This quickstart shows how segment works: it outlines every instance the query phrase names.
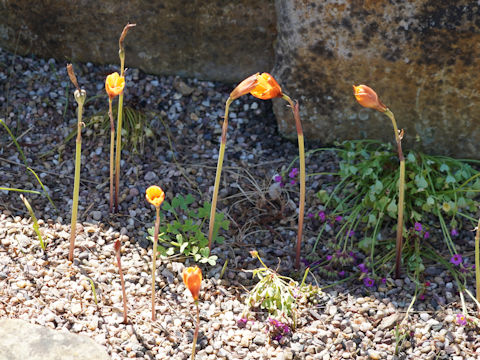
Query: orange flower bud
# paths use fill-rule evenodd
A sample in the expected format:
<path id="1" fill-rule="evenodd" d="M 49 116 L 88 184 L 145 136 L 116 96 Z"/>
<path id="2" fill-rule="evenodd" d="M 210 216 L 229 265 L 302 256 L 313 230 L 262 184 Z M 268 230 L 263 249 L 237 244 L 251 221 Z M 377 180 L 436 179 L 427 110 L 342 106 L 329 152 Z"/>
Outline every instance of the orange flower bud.
<path id="1" fill-rule="evenodd" d="M 381 112 L 386 112 L 387 108 L 379 99 L 375 91 L 369 87 L 365 85 L 361 85 L 357 86 L 353 85 L 354 91 L 354 95 L 359 104 L 365 107 L 375 109 Z"/>
<path id="2" fill-rule="evenodd" d="M 158 186 L 150 186 L 146 191 L 146 198 L 148 202 L 156 207 L 160 207 L 163 202 L 165 198 L 165 195 L 162 189 Z"/>
<path id="3" fill-rule="evenodd" d="M 125 80 L 123 76 L 118 76 L 120 75 L 116 72 L 113 73 L 109 75 L 108 75 L 106 79 L 105 84 L 106 91 L 110 99 L 114 98 L 123 92 L 125 84 Z"/>
<path id="4" fill-rule="evenodd" d="M 240 83 L 237 86 L 231 93 L 230 96 L 231 99 L 234 100 L 244 95 L 249 93 L 256 87 L 258 83 L 257 76 L 259 76 L 259 73 L 255 73 L 257 74 L 252 75 L 244 80 Z"/>
<path id="5" fill-rule="evenodd" d="M 189 267 L 184 269 L 183 274 L 183 281 L 186 287 L 188 288 L 192 295 L 194 300 L 198 300 L 202 279 L 202 274 L 201 269 L 196 266 L 194 267 Z"/>
<path id="6" fill-rule="evenodd" d="M 263 73 L 260 75 L 257 74 L 257 84 L 254 89 L 249 92 L 256 97 L 265 100 L 271 99 L 277 97 L 283 96 L 281 88 L 274 78 L 268 73 Z"/>

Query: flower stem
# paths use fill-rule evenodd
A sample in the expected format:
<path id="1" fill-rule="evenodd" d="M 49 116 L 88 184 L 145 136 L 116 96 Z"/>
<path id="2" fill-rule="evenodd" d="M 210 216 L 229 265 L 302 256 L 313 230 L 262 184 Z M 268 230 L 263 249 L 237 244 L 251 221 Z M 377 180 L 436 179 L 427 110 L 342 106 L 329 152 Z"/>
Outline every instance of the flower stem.
<path id="1" fill-rule="evenodd" d="M 82 139 L 81 134 L 83 122 L 82 123 L 83 106 L 84 100 L 80 102 L 77 98 L 78 109 L 77 110 L 77 130 L 76 145 L 75 168 L 73 198 L 71 220 L 71 234 L 70 239 L 69 258 L 68 256 L 69 261 L 73 261 L 73 256 L 75 243 L 76 233 L 77 214 L 78 210 L 79 192 L 80 180 L 81 158 L 81 149 Z"/>
<path id="2" fill-rule="evenodd" d="M 152 321 L 156 321 L 155 304 L 155 276 L 156 268 L 157 246 L 159 230 L 160 216 L 159 210 L 160 212 L 160 207 L 156 207 L 156 218 L 154 230 L 154 241 L 153 248 L 152 271 L 152 287 L 151 292 L 152 314 Z"/>
<path id="3" fill-rule="evenodd" d="M 305 154 L 304 143 L 304 139 L 302 127 L 299 112 L 299 108 L 298 101 L 294 104 L 290 97 L 284 94 L 283 94 L 282 98 L 288 102 L 291 106 L 295 121 L 297 133 L 298 141 L 299 152 L 300 174 L 300 185 L 299 206 L 298 231 L 296 249 L 295 268 L 298 269 L 300 265 L 300 257 L 302 237 L 303 227 L 304 213 L 305 203 L 306 185 Z"/>
<path id="4" fill-rule="evenodd" d="M 475 239 L 475 269 L 476 289 L 476 298 L 479 303 L 480 301 L 480 217 L 477 226 L 476 234 Z"/>
<path id="5" fill-rule="evenodd" d="M 233 100 L 229 97 L 226 102 L 225 109 L 225 114 L 224 121 L 222 127 L 221 145 L 220 146 L 217 165 L 216 174 L 213 193 L 211 206 L 209 226 L 208 240 L 208 244 L 209 250 L 211 250 L 215 220 L 216 211 L 216 207 L 220 182 L 222 169 L 225 150 L 226 144 L 228 125 L 228 117 L 229 107 Z"/>
<path id="6" fill-rule="evenodd" d="M 197 300 L 195 300 L 196 310 L 197 313 L 196 318 L 196 326 L 194 334 L 192 349 L 192 351 L 191 360 L 194 360 L 195 358 L 195 352 L 198 335 L 199 329 L 199 320 L 200 322 L 199 313 L 199 301 Z"/>
<path id="7" fill-rule="evenodd" d="M 110 151 L 110 197 L 109 195 L 110 203 L 110 213 L 112 213 L 113 209 L 113 205 L 114 175 L 114 158 L 115 136 L 115 129 L 113 116 L 112 109 L 112 100 L 113 99 L 109 98 L 109 110 L 108 114 L 109 114 L 111 128 Z"/>
<path id="8" fill-rule="evenodd" d="M 397 147 L 398 156 L 400 163 L 399 187 L 397 211 L 398 211 L 397 223 L 396 240 L 396 254 L 395 275 L 396 279 L 400 277 L 401 263 L 402 258 L 403 236 L 403 225 L 404 203 L 405 177 L 405 160 L 402 149 L 401 141 L 403 136 L 399 133 L 395 118 L 393 113 L 387 108 L 385 114 L 391 119 L 394 130 Z"/>
<path id="9" fill-rule="evenodd" d="M 119 240 L 117 240 L 115 244 L 116 252 L 117 266 L 118 264 L 120 278 L 121 282 L 123 299 L 124 320 L 124 324 L 128 324 L 127 311 L 126 294 L 124 278 L 122 269 L 121 264 L 121 257 L 120 253 L 121 245 Z"/>
<path id="10" fill-rule="evenodd" d="M 116 148 L 115 171 L 115 212 L 119 212 L 119 203 L 118 199 L 119 191 L 120 164 L 121 152 L 121 139 L 123 111 L 123 93 L 119 95 L 118 109 L 117 120 L 117 127 Z"/>

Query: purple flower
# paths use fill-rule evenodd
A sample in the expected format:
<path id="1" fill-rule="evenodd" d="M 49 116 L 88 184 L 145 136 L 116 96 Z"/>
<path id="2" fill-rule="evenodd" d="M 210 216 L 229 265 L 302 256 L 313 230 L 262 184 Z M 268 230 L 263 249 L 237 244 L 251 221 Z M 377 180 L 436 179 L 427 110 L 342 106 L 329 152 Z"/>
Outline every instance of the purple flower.
<path id="1" fill-rule="evenodd" d="M 281 183 L 283 179 L 281 175 L 277 175 L 274 177 L 274 181 L 278 183 Z"/>
<path id="2" fill-rule="evenodd" d="M 381 280 L 382 284 L 386 284 L 386 278 L 382 278 Z"/>
<path id="3" fill-rule="evenodd" d="M 373 287 L 375 282 L 374 279 L 367 277 L 363 280 L 365 286 L 368 287 Z"/>
<path id="4" fill-rule="evenodd" d="M 472 266 L 471 264 L 471 269 L 474 270 L 476 269 L 476 267 L 474 263 Z"/>
<path id="5" fill-rule="evenodd" d="M 327 255 L 326 257 L 327 261 L 333 260 L 332 259 L 332 255 Z"/>
<path id="6" fill-rule="evenodd" d="M 414 225 L 415 231 L 420 232 L 421 232 L 423 228 L 421 223 L 417 222 L 416 221 Z"/>
<path id="7" fill-rule="evenodd" d="M 291 178 L 295 178 L 299 173 L 299 172 L 298 168 L 294 168 L 290 171 L 289 176 Z"/>
<path id="8" fill-rule="evenodd" d="M 362 263 L 358 265 L 358 267 L 362 273 L 368 273 L 369 270 L 368 269 L 364 263 Z"/>
<path id="9" fill-rule="evenodd" d="M 423 237 L 425 238 L 423 239 L 428 239 L 430 236 L 429 232 L 427 231 L 425 232 Z"/>
<path id="10" fill-rule="evenodd" d="M 319 219 L 323 222 L 325 221 L 326 217 L 325 212 L 322 211 L 318 213 Z"/>
<path id="11" fill-rule="evenodd" d="M 454 237 L 458 236 L 459 234 L 458 230 L 454 228 L 454 229 L 451 230 L 451 236 Z"/>
<path id="12" fill-rule="evenodd" d="M 335 219 L 335 221 L 340 222 L 342 221 L 343 217 L 341 216 L 336 216 Z"/>
<path id="13" fill-rule="evenodd" d="M 423 293 L 419 295 L 419 299 L 423 301 L 425 299 L 425 295 Z"/>
<path id="14" fill-rule="evenodd" d="M 314 214 L 312 213 L 308 213 L 307 216 L 309 218 L 313 218 L 314 216 Z"/>
<path id="15" fill-rule="evenodd" d="M 279 321 L 275 319 L 269 318 L 268 322 L 269 322 L 270 326 L 269 327 L 269 331 L 272 338 L 274 340 L 280 341 L 281 340 L 283 336 L 287 335 L 291 331 L 288 325 Z"/>
<path id="16" fill-rule="evenodd" d="M 338 274 L 338 276 L 342 278 L 345 276 L 345 271 L 341 270 L 343 271 L 339 271 Z"/>
<path id="17" fill-rule="evenodd" d="M 456 321 L 458 325 L 463 326 L 467 324 L 467 320 L 465 316 L 466 315 L 461 314 L 457 314 L 457 318 Z"/>
<path id="18" fill-rule="evenodd" d="M 281 182 L 279 184 L 280 187 L 284 187 L 285 185 L 285 183 Z"/>
<path id="19" fill-rule="evenodd" d="M 353 237 L 355 234 L 354 230 L 350 230 L 348 234 L 349 237 Z"/>
<path id="20" fill-rule="evenodd" d="M 295 185 L 296 181 L 295 183 L 295 180 L 291 180 L 290 183 L 291 185 Z"/>
<path id="21" fill-rule="evenodd" d="M 456 254 L 451 257 L 450 262 L 455 265 L 459 265 L 461 264 L 463 260 L 461 255 L 460 254 Z"/>
<path id="22" fill-rule="evenodd" d="M 240 328 L 245 328 L 246 324 L 248 321 L 248 319 L 246 318 L 239 318 L 241 319 L 237 320 L 237 326 Z"/>

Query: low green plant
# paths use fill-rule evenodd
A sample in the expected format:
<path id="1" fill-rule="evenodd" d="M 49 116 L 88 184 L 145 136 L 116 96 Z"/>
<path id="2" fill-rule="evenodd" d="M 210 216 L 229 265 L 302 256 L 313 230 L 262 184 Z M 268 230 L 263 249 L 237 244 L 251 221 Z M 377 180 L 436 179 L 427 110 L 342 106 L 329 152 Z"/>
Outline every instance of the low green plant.
<path id="1" fill-rule="evenodd" d="M 27 199 L 21 194 L 20 193 L 20 197 L 24 203 L 32 219 L 33 223 L 33 228 L 36 234 L 40 244 L 41 248 L 45 251 L 46 247 L 46 245 L 41 234 L 37 219 L 31 206 Z"/>
<path id="2" fill-rule="evenodd" d="M 171 202 L 165 201 L 163 204 L 162 218 L 169 215 L 174 219 L 171 221 L 164 219 L 160 228 L 159 242 L 163 244 L 158 245 L 159 253 L 163 256 L 171 256 L 177 254 L 189 257 L 193 257 L 194 261 L 202 263 L 208 263 L 213 266 L 219 258 L 215 255 L 211 255 L 208 246 L 208 239 L 202 231 L 205 223 L 210 217 L 211 203 L 205 202 L 202 207 L 191 206 L 195 201 L 194 197 L 190 194 L 185 196 L 177 195 Z M 213 232 L 213 238 L 214 242 L 221 244 L 225 239 L 219 235 L 219 229 L 228 230 L 230 222 L 224 218 L 224 214 L 218 212 L 215 218 L 215 224 Z M 150 228 L 148 232 L 150 235 L 149 239 L 152 240 L 154 229 Z"/>
<path id="3" fill-rule="evenodd" d="M 373 263 L 376 243 L 383 225 L 396 219 L 398 214 L 397 197 L 398 170 L 395 163 L 396 155 L 391 145 L 371 140 L 341 142 L 335 150 L 340 158 L 338 176 L 330 194 L 325 190 L 318 191 L 317 195 L 329 219 L 340 219 L 335 241 L 344 250 L 353 243 L 354 234 L 361 239 L 357 245 L 364 251 L 369 252 Z M 475 199 L 476 193 L 480 191 L 480 174 L 469 164 L 470 160 L 459 160 L 442 156 L 431 156 L 415 151 L 409 151 L 406 155 L 405 214 L 406 226 L 403 231 L 417 223 L 427 222 L 430 217 L 436 217 L 441 228 L 441 232 L 451 256 L 457 253 L 451 235 L 452 229 L 458 229 L 465 221 L 474 224 L 475 220 L 473 216 L 479 204 Z M 330 221 L 324 221 L 314 246 L 314 251 L 323 232 Z M 406 243 L 403 248 L 410 246 Z"/>
<path id="4" fill-rule="evenodd" d="M 259 281 L 250 292 L 245 302 L 246 307 L 241 318 L 245 318 L 250 308 L 257 306 L 265 310 L 274 318 L 291 325 L 294 330 L 296 328 L 299 305 L 314 301 L 316 295 L 321 292 L 320 288 L 314 286 L 310 284 L 305 284 L 305 280 L 308 274 L 309 268 L 306 269 L 301 284 L 290 278 L 279 274 L 275 271 L 267 267 L 261 259 L 257 251 L 252 251 L 251 255 L 259 260 L 263 267 L 251 270 L 254 278 L 257 277 Z"/>

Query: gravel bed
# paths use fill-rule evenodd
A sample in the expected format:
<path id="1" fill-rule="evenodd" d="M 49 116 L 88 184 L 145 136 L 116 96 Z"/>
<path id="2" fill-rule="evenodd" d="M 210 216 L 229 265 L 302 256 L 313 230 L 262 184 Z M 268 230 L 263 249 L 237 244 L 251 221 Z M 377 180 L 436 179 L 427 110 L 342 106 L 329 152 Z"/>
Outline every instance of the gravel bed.
<path id="1" fill-rule="evenodd" d="M 43 195 L 27 194 L 48 245 L 46 253 L 40 249 L 30 218 L 16 192 L 0 191 L 0 318 L 19 318 L 48 327 L 87 335 L 106 348 L 112 359 L 136 358 L 151 359 L 189 359 L 194 329 L 194 304 L 180 277 L 183 267 L 193 264 L 191 260 L 161 259 L 157 269 L 157 321 L 151 322 L 150 291 L 151 244 L 145 232 L 154 223 L 154 211 L 144 199 L 145 189 L 152 184 L 162 186 L 169 200 L 177 194 L 193 194 L 198 205 L 211 199 L 225 101 L 233 85 L 198 80 L 148 75 L 136 69 L 128 69 L 125 104 L 145 114 L 146 126 L 151 132 L 137 153 L 127 146 L 122 153 L 119 215 L 111 215 L 108 210 L 108 169 L 109 135 L 95 120 L 104 115 L 108 105 L 104 89 L 104 78 L 117 67 L 74 63 L 79 83 L 87 92 L 82 150 L 82 176 L 75 258 L 73 263 L 67 262 L 75 139 L 65 140 L 76 126 L 75 107 L 64 64 L 32 57 L 19 57 L 0 49 L 0 115 L 17 135 L 28 165 L 38 174 L 59 210 L 54 209 Z M 297 330 L 278 341 L 270 339 L 267 329 L 268 315 L 257 309 L 252 310 L 246 326 L 239 326 L 247 292 L 254 284 L 250 270 L 261 266 L 247 254 L 249 250 L 258 250 L 265 262 L 282 273 L 292 276 L 296 220 L 297 187 L 293 186 L 278 187 L 273 180 L 297 157 L 297 144 L 282 138 L 278 133 L 270 103 L 246 96 L 234 102 L 231 109 L 226 157 L 218 207 L 231 222 L 230 230 L 224 232 L 225 244 L 215 246 L 213 253 L 219 257 L 216 266 L 202 266 L 204 278 L 200 300 L 201 322 L 196 359 L 480 359 L 480 338 L 475 325 L 459 326 L 456 320 L 461 307 L 457 289 L 449 273 L 438 267 L 428 266 L 424 276 L 430 283 L 424 293 L 424 299 L 416 302 L 407 319 L 403 321 L 416 287 L 409 279 L 386 279 L 386 283 L 368 289 L 357 279 L 324 288 L 312 306 L 301 308 Z M 3 129 L 0 133 L 0 184 L 4 187 L 41 190 Z M 338 167 L 334 153 L 323 151 L 307 159 L 307 173 L 332 172 Z M 130 322 L 123 325 L 121 285 L 113 249 L 115 239 L 122 240 L 122 266 L 124 270 Z M 307 183 L 307 212 L 317 212 L 316 192 L 329 180 L 328 176 L 311 176 Z M 319 224 L 306 218 L 304 253 L 314 244 Z M 332 283 L 313 271 L 306 280 L 324 287 Z M 403 336 L 398 356 L 394 356 L 396 344 L 395 327 L 400 323 Z M 463 241 L 464 249 L 473 249 L 471 236 Z M 307 142 L 307 150 L 318 148 L 319 143 Z M 331 229 L 324 240 L 332 240 L 335 229 Z M 222 267 L 227 259 L 229 265 L 220 279 Z"/>

